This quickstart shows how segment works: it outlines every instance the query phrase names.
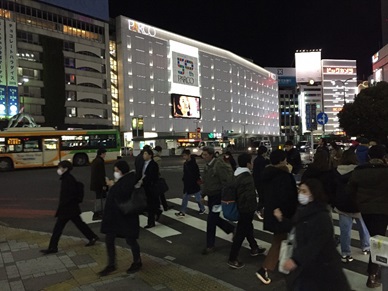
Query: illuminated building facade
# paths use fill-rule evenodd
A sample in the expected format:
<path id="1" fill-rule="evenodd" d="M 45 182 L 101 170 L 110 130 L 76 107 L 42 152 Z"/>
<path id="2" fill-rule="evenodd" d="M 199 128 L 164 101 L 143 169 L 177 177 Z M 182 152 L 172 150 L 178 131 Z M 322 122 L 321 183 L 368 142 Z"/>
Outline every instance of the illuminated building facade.
<path id="1" fill-rule="evenodd" d="M 22 108 L 35 119 L 37 123 L 51 126 L 66 127 L 101 128 L 112 127 L 112 105 L 110 92 L 109 65 L 109 20 L 106 0 L 89 1 L 81 5 L 76 0 L 62 1 L 58 0 L 48 1 L 51 5 L 42 2 L 28 0 L 12 1 L 2 0 L 0 4 L 0 49 L 0 118 L 4 118 L 14 115 Z M 87 10 L 87 16 L 76 11 L 80 7 Z"/>

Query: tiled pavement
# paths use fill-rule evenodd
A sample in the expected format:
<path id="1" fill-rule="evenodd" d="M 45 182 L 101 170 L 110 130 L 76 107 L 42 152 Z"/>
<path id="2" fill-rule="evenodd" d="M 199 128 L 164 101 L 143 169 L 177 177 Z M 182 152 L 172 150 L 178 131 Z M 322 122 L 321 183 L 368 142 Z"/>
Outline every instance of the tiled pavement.
<path id="1" fill-rule="evenodd" d="M 99 243 L 92 247 L 84 247 L 86 241 L 79 238 L 64 236 L 60 240 L 58 253 L 44 256 L 39 251 L 46 248 L 50 238 L 50 234 L 46 233 L 12 228 L 0 225 L 0 291 L 21 291 L 50 290 L 54 291 L 71 290 L 83 290 L 87 291 L 98 290 L 196 290 L 242 290 L 231 285 L 212 277 L 173 263 L 167 260 L 156 258 L 143 253 L 142 258 L 143 266 L 141 271 L 135 274 L 129 275 L 125 272 L 132 259 L 130 250 L 123 248 L 117 247 L 117 262 L 118 270 L 106 277 L 100 278 L 97 273 L 105 267 L 107 258 L 104 243 Z"/>

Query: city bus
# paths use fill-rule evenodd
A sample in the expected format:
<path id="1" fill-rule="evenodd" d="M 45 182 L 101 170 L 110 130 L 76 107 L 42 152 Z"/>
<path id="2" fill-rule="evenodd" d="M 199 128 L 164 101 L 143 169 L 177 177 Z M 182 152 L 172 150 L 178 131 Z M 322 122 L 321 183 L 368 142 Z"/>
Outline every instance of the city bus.
<path id="1" fill-rule="evenodd" d="M 86 165 L 95 158 L 97 149 L 103 147 L 107 150 L 105 161 L 112 161 L 117 159 L 120 154 L 120 136 L 118 131 L 109 129 L 103 130 L 84 130 L 80 129 L 70 130 L 55 130 L 54 128 L 40 127 L 35 128 L 11 128 L 4 131 L 0 131 L 0 171 L 8 171 L 14 169 L 40 167 L 50 167 L 57 166 L 60 161 L 65 160 L 71 161 L 76 166 L 82 166 Z"/>

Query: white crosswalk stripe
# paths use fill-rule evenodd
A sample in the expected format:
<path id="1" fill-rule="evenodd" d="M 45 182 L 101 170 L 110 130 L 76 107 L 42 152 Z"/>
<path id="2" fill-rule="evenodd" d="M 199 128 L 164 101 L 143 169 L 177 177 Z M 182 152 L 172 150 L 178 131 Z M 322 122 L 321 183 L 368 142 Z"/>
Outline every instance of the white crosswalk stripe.
<path id="1" fill-rule="evenodd" d="M 176 216 L 174 211 L 165 211 L 162 215 L 179 222 L 185 225 L 205 233 L 206 231 L 206 215 L 197 217 L 187 214 L 182 218 Z M 361 291 L 371 290 L 365 286 L 367 277 L 366 274 L 361 274 L 348 269 L 344 269 L 353 289 Z M 179 231 L 178 231 L 167 225 L 157 222 L 155 227 L 146 230 L 161 238 L 166 238 L 173 236 L 185 234 Z M 352 258 L 365 264 L 365 271 L 369 258 L 369 256 L 362 254 L 361 249 L 351 246 Z M 99 221 L 92 221 L 92 211 L 81 213 L 82 219 L 88 224 L 101 222 Z M 232 242 L 232 234 L 225 234 L 222 230 L 217 230 L 216 233 L 217 238 Z M 263 222 L 261 221 L 254 220 L 253 223 L 255 231 L 269 233 L 263 229 Z M 256 240 L 260 246 L 269 249 L 271 243 L 259 239 L 256 234 Z M 199 211 L 197 202 L 188 201 L 188 209 Z M 174 198 L 172 199 L 168 199 L 169 202 L 181 206 L 182 198 Z M 359 241 L 359 236 L 358 231 L 352 230 L 351 236 L 354 240 Z M 147 217 L 140 215 L 140 225 L 143 226 L 147 224 Z M 338 220 L 338 214 L 333 212 L 333 220 Z M 338 236 L 339 232 L 339 227 L 334 225 L 335 232 Z M 248 243 L 244 240 L 243 247 L 249 249 Z M 382 287 L 376 288 L 373 290 L 381 291 Z"/>

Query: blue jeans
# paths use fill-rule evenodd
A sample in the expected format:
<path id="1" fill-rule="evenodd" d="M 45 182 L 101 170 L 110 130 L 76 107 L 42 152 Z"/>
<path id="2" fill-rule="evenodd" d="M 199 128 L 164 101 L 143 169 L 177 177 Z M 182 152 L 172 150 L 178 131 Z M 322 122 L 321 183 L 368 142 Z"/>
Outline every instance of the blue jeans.
<path id="1" fill-rule="evenodd" d="M 351 234 L 353 219 L 355 219 L 359 233 L 362 251 L 370 249 L 370 245 L 369 241 L 370 237 L 368 230 L 362 218 L 354 218 L 343 214 L 339 214 L 340 239 L 341 247 L 341 252 L 343 256 L 347 256 L 351 255 L 351 248 L 350 250 L 351 242 Z"/>
<path id="2" fill-rule="evenodd" d="M 194 195 L 199 207 L 199 208 L 202 213 L 205 209 L 205 208 L 201 201 L 202 197 L 201 196 L 201 191 L 198 192 L 193 194 L 191 194 L 185 193 L 183 196 L 181 208 L 181 212 L 184 213 L 186 213 L 188 201 L 191 195 Z"/>

